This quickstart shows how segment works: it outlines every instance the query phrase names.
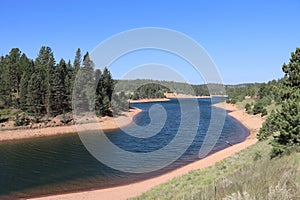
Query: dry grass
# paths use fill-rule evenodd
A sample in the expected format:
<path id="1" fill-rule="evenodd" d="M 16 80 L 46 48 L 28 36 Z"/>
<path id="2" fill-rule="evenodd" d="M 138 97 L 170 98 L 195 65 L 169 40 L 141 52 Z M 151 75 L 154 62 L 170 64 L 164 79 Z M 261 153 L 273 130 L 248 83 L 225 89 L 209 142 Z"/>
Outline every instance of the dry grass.
<path id="1" fill-rule="evenodd" d="M 138 199 L 218 199 L 231 200 L 236 199 L 271 200 L 300 199 L 300 173 L 299 169 L 300 163 L 300 154 L 294 153 L 290 155 L 270 160 L 269 153 L 271 148 L 267 140 L 256 144 L 247 149 L 240 152 L 222 161 L 211 167 L 201 170 L 195 171 L 181 177 L 176 178 L 169 182 L 156 187 L 135 199 Z"/>

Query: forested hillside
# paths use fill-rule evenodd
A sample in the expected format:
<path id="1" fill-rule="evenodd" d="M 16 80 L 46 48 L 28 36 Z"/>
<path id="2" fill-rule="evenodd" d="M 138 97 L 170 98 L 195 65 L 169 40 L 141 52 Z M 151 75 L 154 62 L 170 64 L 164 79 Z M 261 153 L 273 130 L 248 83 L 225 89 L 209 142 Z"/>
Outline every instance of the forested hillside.
<path id="1" fill-rule="evenodd" d="M 142 79 L 138 79 L 134 80 L 120 80 L 116 81 L 117 83 L 117 91 L 124 91 L 126 94 L 130 94 L 134 99 L 143 98 L 153 98 L 157 97 L 161 98 L 163 93 L 168 92 L 191 95 L 196 96 L 223 95 L 227 95 L 224 93 L 223 86 L 225 90 L 236 86 L 229 86 L 218 84 L 213 83 L 201 84 L 198 85 L 181 82 L 167 81 L 152 80 Z M 152 91 L 150 93 L 145 90 Z M 149 95 L 146 94 L 149 93 Z"/>
<path id="2" fill-rule="evenodd" d="M 72 93 L 76 76 L 79 70 L 92 77 L 85 77 L 83 80 L 77 79 L 75 86 L 87 81 L 92 81 L 92 86 L 96 92 L 95 109 L 98 115 L 106 115 L 111 114 L 109 110 L 113 85 L 113 81 L 110 73 L 108 69 L 104 68 L 103 72 L 94 69 L 94 65 L 87 52 L 82 60 L 80 48 L 77 51 L 73 62 L 62 59 L 58 62 L 55 61 L 53 52 L 50 47 L 42 46 L 37 57 L 33 60 L 29 58 L 17 48 L 13 48 L 8 55 L 2 56 L 0 58 L 0 119 L 2 122 L 15 117 L 15 126 L 26 125 L 32 121 L 37 122 L 44 116 L 51 117 L 68 113 L 72 110 Z M 88 96 L 89 91 L 83 90 L 80 95 Z M 100 81 L 95 86 L 95 80 Z"/>
<path id="3" fill-rule="evenodd" d="M 289 153 L 292 151 L 300 151 L 300 48 L 296 48 L 295 52 L 291 52 L 291 57 L 288 63 L 283 63 L 282 70 L 284 75 L 281 79 L 269 81 L 268 83 L 243 85 L 239 87 L 235 86 L 229 93 L 229 98 L 226 102 L 233 103 L 241 101 L 245 102 L 245 109 L 250 114 L 261 114 L 261 116 L 267 115 L 267 118 L 260 131 L 258 137 L 261 141 L 271 137 L 273 149 L 271 154 L 272 158 L 285 153 Z"/>
<path id="4" fill-rule="evenodd" d="M 130 93 L 133 97 L 134 99 L 143 98 L 152 98 L 159 97 L 159 98 L 163 97 L 162 93 L 169 92 L 173 92 L 182 94 L 186 94 L 200 96 L 208 96 L 209 92 L 207 88 L 207 85 L 203 84 L 204 85 L 194 85 L 186 83 L 181 82 L 167 81 L 149 80 L 143 79 L 138 79 L 136 80 L 118 80 L 117 83 L 117 89 L 121 91 L 123 91 L 128 94 Z M 145 90 L 152 91 L 151 94 Z"/>

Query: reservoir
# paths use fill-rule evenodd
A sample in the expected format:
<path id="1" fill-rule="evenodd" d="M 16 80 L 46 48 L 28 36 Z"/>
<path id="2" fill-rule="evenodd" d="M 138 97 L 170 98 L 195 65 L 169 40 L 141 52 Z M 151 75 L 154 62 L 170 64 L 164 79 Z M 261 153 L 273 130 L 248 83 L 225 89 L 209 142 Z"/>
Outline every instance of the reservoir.
<path id="1" fill-rule="evenodd" d="M 220 109 L 211 107 L 211 99 L 197 99 L 200 112 L 199 121 L 199 125 L 191 144 L 183 154 L 173 163 L 159 170 L 147 173 L 130 173 L 117 170 L 109 167 L 94 158 L 85 147 L 77 134 L 72 134 L 25 140 L 6 142 L 0 143 L 0 199 L 26 198 L 79 191 L 112 187 L 142 180 L 162 174 L 199 159 L 199 150 L 202 146 L 210 123 L 212 109 Z M 176 100 L 172 100 L 168 102 L 139 103 L 130 105 L 145 110 L 134 118 L 134 123 L 140 127 L 145 127 L 151 123 L 149 112 L 154 104 L 158 104 L 165 110 L 166 116 L 166 120 L 163 127 L 159 128 L 158 133 L 148 138 L 134 137 L 128 134 L 122 130 L 105 133 L 108 139 L 123 150 L 138 153 L 143 153 L 152 152 L 163 148 L 171 142 L 177 133 L 180 126 L 181 114 L 180 103 Z M 216 144 L 210 152 L 212 153 L 228 147 L 228 142 L 234 144 L 241 142 L 249 135 L 248 130 L 239 122 L 226 114 L 224 126 Z M 188 104 L 191 99 L 186 99 L 181 102 Z M 122 164 L 122 158 L 116 157 L 111 159 L 118 159 Z M 152 163 L 157 163 L 159 160 L 151 160 Z M 179 146 L 174 146 L 174 152 Z M 184 137 L 181 142 L 185 144 Z M 173 156 L 171 155 L 164 155 L 167 157 Z M 160 159 L 164 159 L 163 155 Z"/>

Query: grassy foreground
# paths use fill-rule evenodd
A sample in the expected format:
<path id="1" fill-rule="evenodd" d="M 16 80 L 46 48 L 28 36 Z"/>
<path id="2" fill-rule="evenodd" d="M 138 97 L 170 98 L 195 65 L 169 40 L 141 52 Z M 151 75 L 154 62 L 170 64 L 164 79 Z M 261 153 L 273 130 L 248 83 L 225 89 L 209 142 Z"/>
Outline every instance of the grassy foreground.
<path id="1" fill-rule="evenodd" d="M 300 199 L 300 154 L 295 153 L 271 160 L 269 155 L 271 148 L 268 141 L 258 142 L 258 143 L 226 159 L 217 163 L 213 166 L 200 170 L 194 171 L 156 187 L 149 191 L 134 199 L 218 199 L 231 200 L 235 199 L 264 200 L 280 200 L 291 199 L 293 200 Z"/>

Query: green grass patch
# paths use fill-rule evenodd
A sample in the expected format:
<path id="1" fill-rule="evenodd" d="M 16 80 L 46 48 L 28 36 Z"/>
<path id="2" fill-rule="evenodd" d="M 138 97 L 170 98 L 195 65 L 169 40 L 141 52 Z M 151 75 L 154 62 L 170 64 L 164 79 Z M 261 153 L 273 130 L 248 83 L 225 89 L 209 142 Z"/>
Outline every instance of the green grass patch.
<path id="1" fill-rule="evenodd" d="M 158 186 L 134 199 L 222 199 L 276 199 L 280 200 L 289 199 L 300 199 L 300 174 L 299 170 L 300 162 L 300 154 L 294 153 L 290 155 L 274 159 L 270 159 L 271 146 L 269 145 L 269 141 L 262 141 L 226 159 L 217 163 L 213 166 L 200 170 L 195 171 L 174 179 L 164 184 Z"/>

